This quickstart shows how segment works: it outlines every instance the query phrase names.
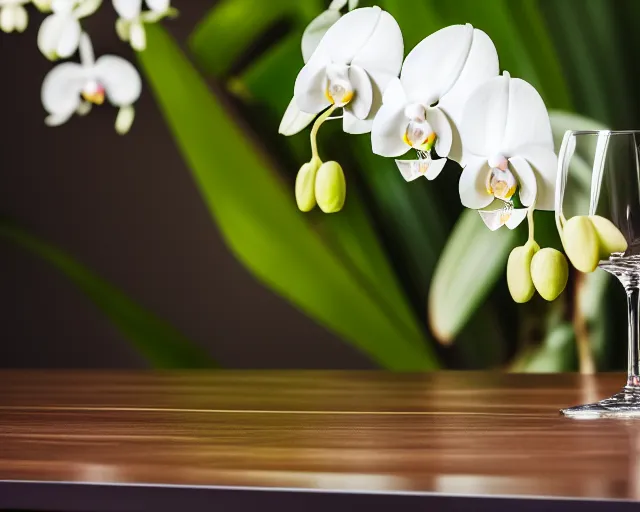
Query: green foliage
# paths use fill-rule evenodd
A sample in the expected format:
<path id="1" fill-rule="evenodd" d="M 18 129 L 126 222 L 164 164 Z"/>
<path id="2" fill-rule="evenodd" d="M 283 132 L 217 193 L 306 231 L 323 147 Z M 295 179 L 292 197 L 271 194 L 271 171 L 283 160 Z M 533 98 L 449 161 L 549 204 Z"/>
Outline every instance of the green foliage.
<path id="1" fill-rule="evenodd" d="M 5 219 L 0 219 L 0 237 L 44 261 L 68 277 L 74 285 L 90 299 L 98 309 L 104 313 L 121 333 L 144 358 L 155 368 L 209 368 L 217 366 L 207 353 L 165 321 L 138 305 L 121 291 L 98 276 L 58 248 L 40 239 Z"/>

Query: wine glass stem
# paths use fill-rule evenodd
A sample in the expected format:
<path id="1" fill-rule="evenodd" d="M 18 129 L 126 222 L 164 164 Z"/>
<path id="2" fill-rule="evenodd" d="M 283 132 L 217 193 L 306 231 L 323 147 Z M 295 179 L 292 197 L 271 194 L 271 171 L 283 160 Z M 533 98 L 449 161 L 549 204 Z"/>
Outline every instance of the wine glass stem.
<path id="1" fill-rule="evenodd" d="M 627 387 L 640 388 L 640 373 L 639 352 L 640 348 L 639 329 L 639 309 L 640 289 L 636 286 L 626 286 L 628 310 L 628 372 Z"/>

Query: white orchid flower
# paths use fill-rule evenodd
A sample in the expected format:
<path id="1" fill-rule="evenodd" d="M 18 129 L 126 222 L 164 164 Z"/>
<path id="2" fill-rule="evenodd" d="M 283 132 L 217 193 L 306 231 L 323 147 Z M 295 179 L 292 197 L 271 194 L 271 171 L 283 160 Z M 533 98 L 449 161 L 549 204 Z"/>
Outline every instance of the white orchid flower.
<path id="1" fill-rule="evenodd" d="M 75 113 L 83 115 L 90 111 L 92 104 L 101 105 L 106 97 L 112 105 L 120 108 L 115 125 L 116 131 L 121 134 L 128 132 L 134 119 L 134 110 L 133 103 L 139 98 L 141 91 L 141 78 L 134 66 L 123 58 L 112 55 L 103 55 L 95 61 L 91 42 L 87 34 L 83 33 L 80 38 L 79 46 L 81 63 L 67 62 L 58 65 L 51 70 L 44 79 L 41 94 L 43 105 L 48 114 L 45 123 L 50 126 L 56 126 L 64 123 Z"/>
<path id="2" fill-rule="evenodd" d="M 142 12 L 143 0 L 113 0 L 113 5 L 119 17 L 116 23 L 116 31 L 121 40 L 125 41 L 129 41 L 133 49 L 137 51 L 143 51 L 146 47 L 146 35 L 144 24 L 149 23 L 154 23 L 167 16 L 173 16 L 178 12 L 170 7 L 170 0 L 144 0 L 147 6 L 151 10 Z"/>
<path id="3" fill-rule="evenodd" d="M 358 0 L 333 0 L 327 9 L 311 21 L 303 33 L 301 44 L 303 62 L 306 64 L 329 28 L 339 20 L 342 15 L 341 10 L 348 4 L 348 10 L 350 11 L 356 8 L 358 4 Z M 312 122 L 316 115 L 307 113 L 300 111 L 294 98 L 292 98 L 284 114 L 279 127 L 279 133 L 283 135 L 290 136 L 298 133 L 305 128 Z"/>
<path id="4" fill-rule="evenodd" d="M 403 42 L 400 27 L 392 16 L 378 7 L 368 7 L 353 10 L 343 16 L 329 28 L 310 58 L 298 75 L 295 83 L 294 94 L 297 106 L 303 112 L 316 115 L 329 107 L 333 109 L 343 107 L 343 130 L 348 133 L 365 133 L 371 130 L 373 119 L 380 106 L 382 94 L 387 85 L 400 71 L 403 53 Z"/>
<path id="5" fill-rule="evenodd" d="M 499 72 L 498 57 L 494 44 L 484 32 L 467 24 L 449 26 L 432 34 L 419 43 L 407 56 L 402 67 L 401 75 L 390 83 L 383 97 L 383 104 L 374 121 L 371 135 L 373 152 L 382 156 L 397 157 L 412 149 L 417 151 L 419 160 L 395 160 L 405 180 L 410 181 L 422 176 L 433 180 L 441 172 L 448 158 L 458 161 L 463 155 L 458 129 L 463 105 L 471 92 Z M 440 158 L 435 160 L 430 159 L 432 147 Z"/>
<path id="6" fill-rule="evenodd" d="M 535 88 L 525 81 L 515 78 L 504 72 L 502 76 L 495 77 L 478 88 L 469 98 L 463 113 L 461 125 L 462 140 L 465 147 L 465 165 L 460 178 L 459 189 L 462 204 L 469 208 L 480 210 L 492 205 L 489 209 L 479 212 L 487 226 L 493 230 L 505 225 L 512 230 L 519 225 L 531 209 L 554 210 L 554 193 L 557 169 L 557 159 L 554 149 L 550 120 L 545 104 Z M 520 201 L 525 208 L 514 208 L 513 199 L 518 189 Z"/>
<path id="7" fill-rule="evenodd" d="M 53 60 L 60 58 L 68 58 L 76 52 L 79 44 L 81 33 L 80 19 L 93 14 L 100 6 L 103 0 L 52 0 L 51 7 L 53 13 L 44 20 L 39 29 L 37 42 L 40 50 L 48 59 Z"/>

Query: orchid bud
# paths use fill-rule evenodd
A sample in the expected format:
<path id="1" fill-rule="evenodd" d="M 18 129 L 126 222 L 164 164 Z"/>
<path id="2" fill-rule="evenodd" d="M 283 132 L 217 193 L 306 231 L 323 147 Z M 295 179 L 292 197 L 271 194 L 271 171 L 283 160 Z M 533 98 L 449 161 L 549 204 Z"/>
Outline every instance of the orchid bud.
<path id="1" fill-rule="evenodd" d="M 563 244 L 566 253 L 574 267 L 579 271 L 587 273 L 592 272 L 596 269 L 600 259 L 600 245 L 597 233 L 593 223 L 588 217 L 582 216 L 577 216 L 568 220 L 564 226 L 563 231 Z"/>
<path id="2" fill-rule="evenodd" d="M 344 204 L 346 196 L 346 184 L 344 174 L 340 165 L 334 161 L 329 161 L 321 165 L 317 173 L 315 184 L 315 198 L 322 211 L 326 213 L 332 213 L 340 211 Z"/>
<path id="3" fill-rule="evenodd" d="M 547 301 L 553 301 L 560 295 L 566 286 L 568 278 L 568 264 L 564 255 L 558 250 L 551 248 L 544 248 L 537 252 L 533 257 L 531 261 L 531 276 L 535 287 L 539 294 Z"/>
<path id="4" fill-rule="evenodd" d="M 530 300 L 535 292 L 535 288 L 532 280 L 531 271 L 531 263 L 533 256 L 541 249 L 535 241 L 532 240 L 523 246 L 514 248 L 509 255 L 507 266 L 507 281 L 509 290 L 513 299 L 517 303 L 524 303 Z"/>
<path id="5" fill-rule="evenodd" d="M 297 175 L 295 185 L 295 195 L 297 204 L 299 209 L 304 212 L 308 212 L 314 208 L 316 204 L 315 193 L 315 186 L 316 176 L 319 166 L 319 161 L 315 159 L 302 165 Z"/>
<path id="6" fill-rule="evenodd" d="M 600 254 L 600 259 L 608 259 L 612 253 L 624 253 L 629 245 L 623 235 L 613 223 L 604 217 L 594 215 L 589 217 L 589 218 L 593 225 L 599 242 Z"/>

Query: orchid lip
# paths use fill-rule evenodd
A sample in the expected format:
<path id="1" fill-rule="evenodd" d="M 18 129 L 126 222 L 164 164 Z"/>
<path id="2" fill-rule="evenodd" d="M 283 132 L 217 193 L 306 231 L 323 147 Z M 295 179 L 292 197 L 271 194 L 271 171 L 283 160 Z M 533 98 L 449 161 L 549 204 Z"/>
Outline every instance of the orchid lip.
<path id="1" fill-rule="evenodd" d="M 496 198 L 508 202 L 510 202 L 517 189 L 517 181 L 509 169 L 503 170 L 495 166 L 487 176 L 486 185 L 487 192 Z"/>

